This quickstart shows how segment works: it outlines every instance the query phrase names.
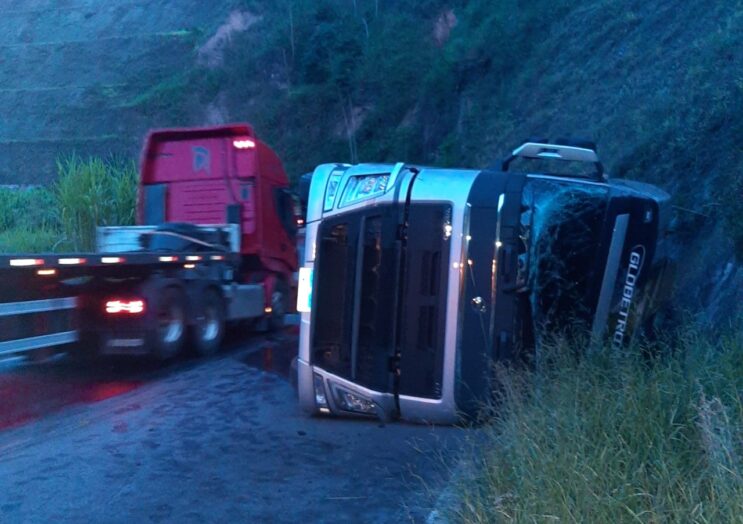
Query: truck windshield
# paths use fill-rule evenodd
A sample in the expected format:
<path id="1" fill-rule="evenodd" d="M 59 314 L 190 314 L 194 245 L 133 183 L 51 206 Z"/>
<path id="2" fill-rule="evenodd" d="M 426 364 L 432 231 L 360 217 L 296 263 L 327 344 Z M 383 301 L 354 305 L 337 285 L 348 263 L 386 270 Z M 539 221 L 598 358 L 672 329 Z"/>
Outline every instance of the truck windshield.
<path id="1" fill-rule="evenodd" d="M 525 186 L 523 194 L 520 235 L 522 242 L 518 279 L 524 286 L 523 290 L 528 293 L 533 319 L 536 326 L 551 330 L 559 330 L 575 323 L 589 322 L 595 298 L 595 272 L 601 269 L 595 262 L 601 248 L 601 235 L 607 206 L 608 188 L 599 185 L 570 183 L 548 179 L 531 178 Z"/>

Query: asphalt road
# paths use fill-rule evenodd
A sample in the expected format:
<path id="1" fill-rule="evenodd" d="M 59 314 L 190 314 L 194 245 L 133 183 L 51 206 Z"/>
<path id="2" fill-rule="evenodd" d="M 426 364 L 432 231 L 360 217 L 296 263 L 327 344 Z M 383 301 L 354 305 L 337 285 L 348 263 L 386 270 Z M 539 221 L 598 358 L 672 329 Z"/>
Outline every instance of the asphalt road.
<path id="1" fill-rule="evenodd" d="M 463 438 L 462 430 L 370 421 L 309 418 L 298 409 L 294 391 L 287 378 L 289 360 L 296 351 L 296 336 L 288 333 L 275 340 L 257 337 L 231 343 L 231 349 L 209 360 L 185 360 L 157 367 L 128 362 L 82 368 L 64 359 L 44 364 L 0 369 L 0 523 L 90 522 L 185 523 L 213 522 L 425 522 L 448 475 L 447 463 Z"/>

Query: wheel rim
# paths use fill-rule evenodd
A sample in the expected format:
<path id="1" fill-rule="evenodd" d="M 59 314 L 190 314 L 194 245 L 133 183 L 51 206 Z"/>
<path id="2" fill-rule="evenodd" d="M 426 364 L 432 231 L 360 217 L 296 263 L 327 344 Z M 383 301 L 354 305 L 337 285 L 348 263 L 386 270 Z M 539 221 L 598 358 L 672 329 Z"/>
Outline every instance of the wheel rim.
<path id="1" fill-rule="evenodd" d="M 205 341 L 213 341 L 219 336 L 220 330 L 220 321 L 218 313 L 214 306 L 210 306 L 206 308 L 201 319 L 201 338 Z"/>
<path id="2" fill-rule="evenodd" d="M 159 317 L 159 330 L 161 338 L 164 342 L 170 344 L 178 341 L 182 336 L 184 329 L 184 318 L 183 311 L 177 307 L 170 307 L 161 311 Z"/>

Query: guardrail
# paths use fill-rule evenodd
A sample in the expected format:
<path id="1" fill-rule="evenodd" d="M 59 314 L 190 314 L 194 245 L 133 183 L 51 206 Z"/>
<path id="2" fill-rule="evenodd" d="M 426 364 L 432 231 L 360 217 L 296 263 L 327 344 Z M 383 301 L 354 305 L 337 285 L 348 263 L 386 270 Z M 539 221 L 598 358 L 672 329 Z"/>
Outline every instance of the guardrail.
<path id="1" fill-rule="evenodd" d="M 77 308 L 77 297 L 63 297 L 49 299 L 18 302 L 0 303 L 0 355 L 3 356 L 72 343 L 78 341 L 78 333 L 76 329 L 72 311 Z"/>

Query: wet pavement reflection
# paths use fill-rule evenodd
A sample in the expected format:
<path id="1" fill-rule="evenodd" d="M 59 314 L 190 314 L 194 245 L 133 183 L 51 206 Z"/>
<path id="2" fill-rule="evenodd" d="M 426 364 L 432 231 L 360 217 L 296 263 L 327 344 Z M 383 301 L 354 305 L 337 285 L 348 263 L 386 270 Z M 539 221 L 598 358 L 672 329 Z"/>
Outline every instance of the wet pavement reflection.
<path id="1" fill-rule="evenodd" d="M 292 360 L 297 356 L 298 344 L 298 332 L 294 329 L 289 328 L 285 332 L 278 336 L 269 337 L 261 343 L 259 349 L 247 353 L 241 357 L 242 361 L 249 366 L 271 373 L 278 375 L 286 380 L 290 380 L 291 366 Z"/>
<path id="2" fill-rule="evenodd" d="M 186 371 L 211 359 L 184 356 L 168 363 L 158 363 L 141 359 L 131 359 L 123 358 L 83 364 L 62 355 L 43 362 L 27 362 L 20 360 L 0 366 L 0 432 L 29 424 L 70 407 L 92 404 L 128 393 L 145 384 Z M 297 353 L 297 329 L 291 325 L 281 333 L 265 335 L 229 333 L 223 351 L 211 358 L 235 358 L 252 367 L 276 374 L 288 380 L 291 361 Z"/>

